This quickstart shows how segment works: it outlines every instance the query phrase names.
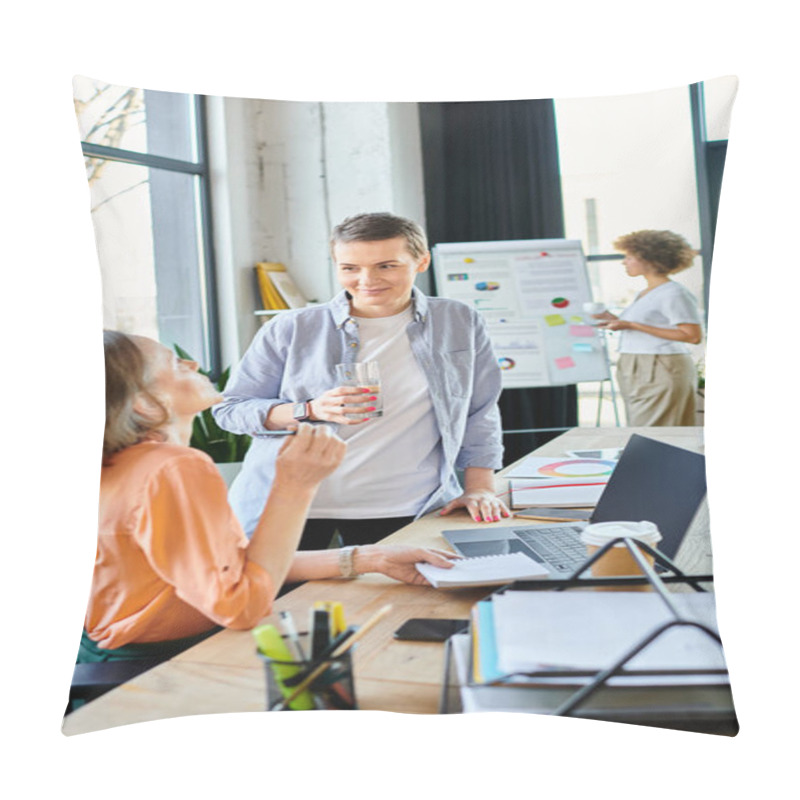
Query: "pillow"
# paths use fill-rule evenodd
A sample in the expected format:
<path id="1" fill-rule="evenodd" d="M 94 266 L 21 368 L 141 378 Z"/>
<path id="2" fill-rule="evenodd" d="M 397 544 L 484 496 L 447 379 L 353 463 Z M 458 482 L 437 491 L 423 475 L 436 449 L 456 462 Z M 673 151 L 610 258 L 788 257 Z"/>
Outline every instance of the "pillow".
<path id="1" fill-rule="evenodd" d="M 434 268 L 416 279 L 422 292 L 464 302 L 481 313 L 503 375 L 502 411 L 507 465 L 543 445 L 560 430 L 599 423 L 610 448 L 626 443 L 615 425 L 626 420 L 653 437 L 702 451 L 704 349 L 702 343 L 713 243 L 735 78 L 727 78 L 645 94 L 577 99 L 467 102 L 312 102 L 196 96 L 113 85 L 78 76 L 74 90 L 102 279 L 104 328 L 153 338 L 200 364 L 220 388 L 259 329 L 296 305 L 326 303 L 339 291 L 330 267 L 329 227 L 355 213 L 386 210 L 423 223 L 434 251 Z M 108 577 L 95 583 L 82 651 L 87 673 L 105 673 L 94 694 L 118 680 L 132 680 L 137 692 L 76 699 L 62 726 L 67 735 L 169 716 L 263 709 L 265 685 L 277 674 L 258 659 L 254 637 L 245 630 L 211 630 L 225 615 L 206 621 L 171 579 L 186 570 L 163 568 L 164 553 L 127 543 L 106 551 L 124 561 L 126 578 L 137 572 L 163 584 L 161 593 L 124 598 Z M 394 643 L 390 634 L 401 620 L 397 609 L 358 642 L 354 690 L 359 709 L 437 713 L 441 664 L 428 645 Z M 696 680 L 680 677 L 665 691 L 674 714 L 641 713 L 643 700 L 629 700 L 624 711 L 610 711 L 602 700 L 592 700 L 585 716 L 732 735 L 738 729 L 728 686 L 707 675 L 700 690 L 722 711 L 701 722 L 692 713 Z M 558 705 L 533 706 L 530 688 L 458 687 L 466 678 L 470 649 L 454 647 L 452 702 L 549 712 Z M 192 443 L 218 463 L 241 460 L 250 438 L 226 434 L 207 413 L 194 425 Z M 414 616 L 468 617 L 473 603 L 470 596 L 419 588 Z M 343 600 L 345 614 L 360 626 L 368 621 L 366 593 L 386 590 L 385 582 L 366 578 L 331 589 L 330 601 Z M 564 438 L 544 453 L 585 465 L 610 455 L 567 451 L 595 449 L 591 437 Z M 310 608 L 313 589 L 305 585 L 284 602 Z M 473 625 L 479 649 L 491 646 L 486 617 Z M 434 547 L 442 522 L 415 523 Z M 667 666 L 682 667 L 674 631 Z M 700 517 L 692 535 L 707 536 L 707 518 Z M 593 302 L 611 311 L 613 317 L 598 321 Z M 656 595 L 634 594 L 629 603 L 635 608 Z M 173 618 L 159 617 L 154 605 L 164 601 Z M 130 677 L 138 667 L 158 661 L 153 671 Z M 713 603 L 704 618 L 715 631 Z M 223 492 L 205 472 L 212 494 Z M 710 558 L 694 566 L 710 572 Z"/>

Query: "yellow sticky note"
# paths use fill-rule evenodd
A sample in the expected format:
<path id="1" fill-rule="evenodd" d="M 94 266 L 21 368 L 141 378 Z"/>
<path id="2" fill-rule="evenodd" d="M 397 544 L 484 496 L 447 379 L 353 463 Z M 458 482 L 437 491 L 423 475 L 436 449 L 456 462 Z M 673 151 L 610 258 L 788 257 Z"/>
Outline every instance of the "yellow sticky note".
<path id="1" fill-rule="evenodd" d="M 566 324 L 566 321 L 562 315 L 558 314 L 551 314 L 544 317 L 546 323 L 550 326 L 556 326 Z"/>

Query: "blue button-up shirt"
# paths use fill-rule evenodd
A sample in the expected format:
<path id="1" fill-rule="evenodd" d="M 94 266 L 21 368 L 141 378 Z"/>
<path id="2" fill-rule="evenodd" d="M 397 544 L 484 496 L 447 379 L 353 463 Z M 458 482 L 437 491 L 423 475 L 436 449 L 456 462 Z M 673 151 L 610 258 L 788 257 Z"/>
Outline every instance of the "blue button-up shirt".
<path id="1" fill-rule="evenodd" d="M 413 314 L 407 332 L 411 349 L 427 380 L 440 437 L 440 484 L 418 510 L 418 517 L 462 494 L 455 470 L 470 467 L 500 469 L 503 451 L 500 415 L 497 402 L 501 389 L 501 373 L 482 319 L 475 310 L 462 302 L 441 298 L 429 298 L 414 286 L 412 294 Z M 310 401 L 337 385 L 334 366 L 338 363 L 358 361 L 359 346 L 358 328 L 350 313 L 349 296 L 343 291 L 327 304 L 284 312 L 262 327 L 233 373 L 224 393 L 225 401 L 212 409 L 219 426 L 232 432 L 251 434 L 264 430 L 264 422 L 273 405 Z M 255 438 L 229 494 L 231 503 L 246 532 L 252 533 L 263 509 L 274 477 L 276 454 L 283 442 L 277 438 Z M 343 507 L 341 518 L 350 516 Z"/>

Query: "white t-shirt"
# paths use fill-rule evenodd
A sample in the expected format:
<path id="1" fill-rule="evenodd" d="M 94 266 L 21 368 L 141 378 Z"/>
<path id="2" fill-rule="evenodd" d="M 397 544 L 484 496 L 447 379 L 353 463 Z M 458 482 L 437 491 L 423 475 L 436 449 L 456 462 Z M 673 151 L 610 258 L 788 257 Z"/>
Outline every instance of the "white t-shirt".
<path id="1" fill-rule="evenodd" d="M 695 297 L 681 284 L 669 280 L 640 296 L 618 316 L 624 320 L 664 328 L 676 329 L 678 324 L 703 324 Z M 689 349 L 685 343 L 662 338 L 636 330 L 622 330 L 620 334 L 619 353 L 646 354 L 663 354 L 690 353 Z"/>
<path id="2" fill-rule="evenodd" d="M 397 315 L 379 318 L 355 318 L 359 329 L 359 361 L 378 361 L 383 399 L 383 416 L 358 425 L 340 425 L 336 433 L 348 444 L 345 458 L 336 471 L 322 482 L 309 513 L 309 518 L 331 518 L 352 519 L 415 516 L 440 483 L 440 438 L 425 376 L 412 352 L 406 330 L 413 316 L 410 308 Z"/>

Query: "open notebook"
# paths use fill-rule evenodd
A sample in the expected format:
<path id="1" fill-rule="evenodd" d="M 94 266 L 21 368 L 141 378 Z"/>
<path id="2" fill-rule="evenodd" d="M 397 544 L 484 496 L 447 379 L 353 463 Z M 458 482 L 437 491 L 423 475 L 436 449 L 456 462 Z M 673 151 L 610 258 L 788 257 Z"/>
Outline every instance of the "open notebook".
<path id="1" fill-rule="evenodd" d="M 435 588 L 450 588 L 489 585 L 500 585 L 519 580 L 525 580 L 549 577 L 548 570 L 522 553 L 516 553 L 484 556 L 457 560 L 452 568 L 441 568 L 425 563 L 417 563 L 417 569 Z"/>

